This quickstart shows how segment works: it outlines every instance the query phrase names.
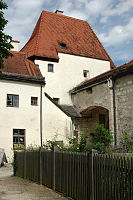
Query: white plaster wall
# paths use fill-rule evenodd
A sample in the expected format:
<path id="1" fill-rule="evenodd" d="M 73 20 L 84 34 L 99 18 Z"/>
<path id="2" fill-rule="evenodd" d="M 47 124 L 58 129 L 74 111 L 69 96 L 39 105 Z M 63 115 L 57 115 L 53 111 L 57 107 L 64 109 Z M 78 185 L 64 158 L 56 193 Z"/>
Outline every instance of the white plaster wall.
<path id="1" fill-rule="evenodd" d="M 26 129 L 26 146 L 33 144 L 40 145 L 40 106 L 31 106 L 31 96 L 39 97 L 38 98 L 39 105 L 40 105 L 40 86 L 38 85 L 32 84 L 28 84 L 9 81 L 0 80 L 0 86 L 1 84 L 0 91 L 1 96 L 0 99 L 0 148 L 4 148 L 6 152 L 7 156 L 11 158 L 12 151 L 11 150 L 13 147 L 13 129 Z M 19 95 L 19 107 L 7 107 L 6 104 L 7 94 L 15 94 Z"/>
<path id="2" fill-rule="evenodd" d="M 110 70 L 110 62 L 108 61 L 104 61 L 96 59 L 89 58 L 78 56 L 71 55 L 67 54 L 59 53 L 59 63 L 46 61 L 36 60 L 35 61 L 36 64 L 39 64 L 39 67 L 44 77 L 45 77 L 46 83 L 45 89 L 50 96 L 60 98 L 60 103 L 63 104 L 72 104 L 71 99 L 69 94 L 69 90 L 70 90 L 74 87 L 79 84 L 83 81 L 86 80 L 83 76 L 83 70 L 89 70 L 90 72 L 90 78 L 91 78 L 104 72 L 108 70 Z M 54 64 L 54 72 L 48 72 L 48 63 L 50 63 Z"/>
<path id="3" fill-rule="evenodd" d="M 40 146 L 40 85 L 10 81 L 0 80 L 0 118 L 0 148 L 4 148 L 7 156 L 10 161 L 14 153 L 11 149 L 13 148 L 13 129 L 26 129 L 26 147 L 30 145 L 30 144 Z M 44 94 L 45 88 L 43 86 L 42 99 L 42 114 L 43 118 L 42 122 L 43 130 L 42 128 L 43 136 L 43 141 L 44 143 L 48 140 L 54 139 L 54 136 L 57 135 L 56 140 L 62 140 L 66 143 L 66 137 L 71 135 L 71 118 L 66 115 L 60 110 L 50 101 L 47 98 Z M 7 94 L 14 94 L 19 95 L 19 107 L 6 107 Z M 38 97 L 38 106 L 31 106 L 31 96 Z"/>
<path id="4" fill-rule="evenodd" d="M 69 117 L 61 110 L 54 104 L 44 95 L 43 98 L 43 109 L 42 107 L 43 113 L 43 141 L 45 144 L 47 140 L 54 140 L 54 138 L 58 141 L 62 141 L 65 143 L 67 143 L 67 138 L 71 136 L 72 136 L 72 125 L 71 118 Z"/>

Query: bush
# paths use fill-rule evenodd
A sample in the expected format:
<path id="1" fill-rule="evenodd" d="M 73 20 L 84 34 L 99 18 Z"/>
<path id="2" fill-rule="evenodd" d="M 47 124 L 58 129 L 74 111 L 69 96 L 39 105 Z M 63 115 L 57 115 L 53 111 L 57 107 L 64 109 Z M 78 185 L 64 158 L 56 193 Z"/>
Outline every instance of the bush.
<path id="1" fill-rule="evenodd" d="M 133 153 L 133 134 L 129 134 L 125 132 L 124 132 L 121 137 L 120 140 L 120 154 L 121 152 L 128 153 Z"/>
<path id="2" fill-rule="evenodd" d="M 75 137 L 73 138 L 69 138 L 69 145 L 64 148 L 65 151 L 76 152 L 88 152 L 90 150 L 90 146 L 88 144 L 88 136 L 81 136 L 79 139 Z"/>
<path id="3" fill-rule="evenodd" d="M 51 141 L 47 141 L 47 143 L 45 144 L 43 144 L 43 148 L 47 149 L 48 150 L 53 150 L 55 146 L 56 147 L 57 147 L 59 151 L 77 152 L 86 152 L 90 150 L 90 148 L 88 144 L 88 136 L 81 136 L 80 139 L 76 138 L 77 137 L 72 138 L 68 138 L 68 145 L 58 144 L 58 143 L 55 139 Z"/>
<path id="4" fill-rule="evenodd" d="M 109 152 L 111 149 L 112 135 L 110 131 L 106 129 L 105 129 L 103 124 L 98 124 L 100 125 L 96 125 L 96 127 L 94 129 L 95 132 L 93 136 L 91 136 L 92 149 L 93 148 L 97 150 L 101 153 Z"/>

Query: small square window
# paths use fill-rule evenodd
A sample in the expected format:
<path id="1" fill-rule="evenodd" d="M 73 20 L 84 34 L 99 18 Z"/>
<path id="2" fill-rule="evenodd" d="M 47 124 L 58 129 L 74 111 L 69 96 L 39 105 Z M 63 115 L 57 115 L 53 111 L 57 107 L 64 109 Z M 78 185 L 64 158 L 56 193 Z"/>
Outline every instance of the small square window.
<path id="1" fill-rule="evenodd" d="M 48 72 L 53 72 L 53 66 L 55 65 L 51 64 L 48 64 Z"/>
<path id="2" fill-rule="evenodd" d="M 38 97 L 31 97 L 31 105 L 38 105 Z"/>
<path id="3" fill-rule="evenodd" d="M 19 95 L 7 94 L 7 106 L 10 107 L 18 107 L 19 105 Z"/>
<path id="4" fill-rule="evenodd" d="M 54 101 L 59 104 L 60 99 L 58 98 L 53 98 Z"/>
<path id="5" fill-rule="evenodd" d="M 83 70 L 83 75 L 85 78 L 89 78 L 90 77 L 89 70 Z"/>

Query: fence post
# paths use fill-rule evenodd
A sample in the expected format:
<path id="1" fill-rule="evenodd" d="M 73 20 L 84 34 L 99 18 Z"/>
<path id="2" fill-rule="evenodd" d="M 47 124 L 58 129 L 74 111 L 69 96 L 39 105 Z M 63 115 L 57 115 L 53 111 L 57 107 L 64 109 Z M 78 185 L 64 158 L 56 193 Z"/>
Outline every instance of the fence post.
<path id="1" fill-rule="evenodd" d="M 90 200 L 93 200 L 94 198 L 94 172 L 93 168 L 94 164 L 93 159 L 95 153 L 97 153 L 97 150 L 92 149 L 90 153 L 90 175 L 91 185 L 91 189 L 90 187 L 91 191 L 89 192 L 91 192 L 90 196 Z"/>
<path id="2" fill-rule="evenodd" d="M 42 150 L 42 147 L 40 147 L 39 152 L 39 163 L 40 171 L 39 169 L 40 173 L 39 172 L 40 179 L 40 185 L 42 185 L 42 152 L 41 154 Z"/>
<path id="3" fill-rule="evenodd" d="M 53 149 L 53 190 L 55 190 L 55 171 L 56 167 L 55 158 L 56 152 L 58 152 L 59 151 L 57 147 L 55 146 Z"/>
<path id="4" fill-rule="evenodd" d="M 26 149 L 24 152 L 24 179 L 26 179 Z"/>

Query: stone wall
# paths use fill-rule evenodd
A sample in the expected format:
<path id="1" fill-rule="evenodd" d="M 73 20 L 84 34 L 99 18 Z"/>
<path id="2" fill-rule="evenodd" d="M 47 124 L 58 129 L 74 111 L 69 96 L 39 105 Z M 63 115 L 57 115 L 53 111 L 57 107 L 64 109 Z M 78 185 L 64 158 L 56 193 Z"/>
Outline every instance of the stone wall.
<path id="1" fill-rule="evenodd" d="M 112 89 L 109 87 L 108 86 L 107 81 L 106 83 L 102 83 L 98 85 L 94 86 L 90 89 L 85 90 L 73 95 L 72 97 L 74 104 L 82 115 L 83 117 L 87 117 L 84 119 L 80 119 L 76 120 L 76 123 L 75 123 L 79 130 L 79 126 L 80 128 L 80 132 L 83 133 L 87 132 L 89 133 L 93 133 L 95 125 L 99 123 L 99 114 L 104 114 L 106 118 L 105 122 L 106 124 L 109 119 L 109 128 L 113 134 L 113 104 Z"/>
<path id="2" fill-rule="evenodd" d="M 123 131 L 125 131 L 129 133 L 133 133 L 133 74 L 129 74 L 129 75 L 124 76 L 120 78 L 117 78 L 116 81 L 115 91 L 116 95 L 116 105 L 117 129 L 117 134 L 118 142 Z"/>

